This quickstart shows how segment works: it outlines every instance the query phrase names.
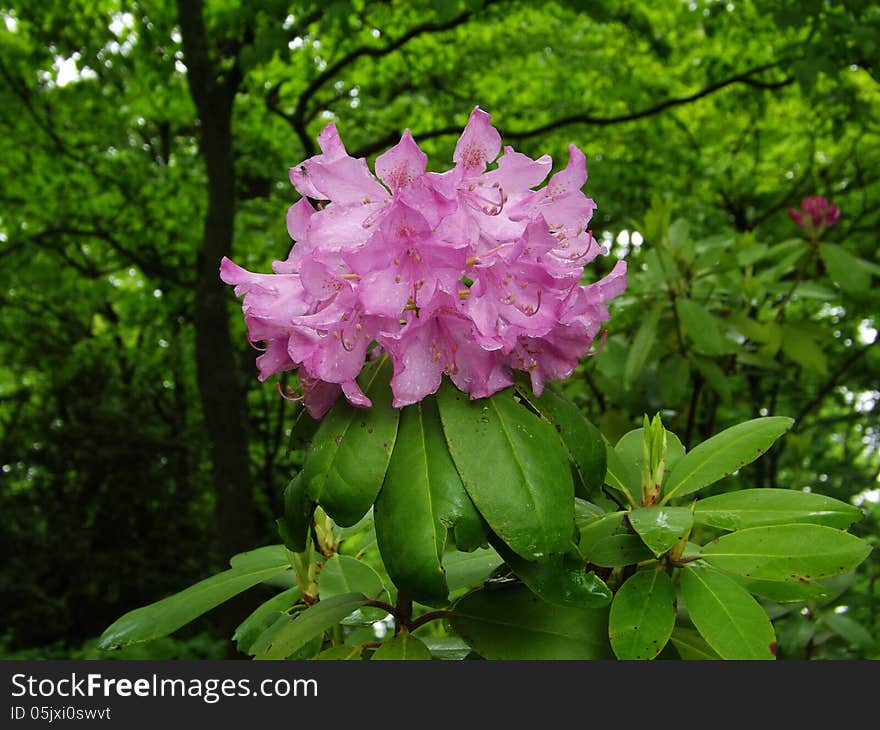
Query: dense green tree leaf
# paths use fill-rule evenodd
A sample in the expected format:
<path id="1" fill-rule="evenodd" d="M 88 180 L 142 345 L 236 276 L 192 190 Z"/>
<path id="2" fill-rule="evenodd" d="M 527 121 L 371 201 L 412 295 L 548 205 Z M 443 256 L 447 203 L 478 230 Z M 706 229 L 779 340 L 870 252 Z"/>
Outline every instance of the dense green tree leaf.
<path id="1" fill-rule="evenodd" d="M 641 495 L 641 482 L 638 468 L 634 462 L 624 462 L 613 447 L 606 443 L 606 450 L 607 468 L 605 480 L 607 484 L 621 493 L 630 505 L 635 506 L 640 503 L 634 495 Z"/>
<path id="2" fill-rule="evenodd" d="M 854 568 L 864 560 L 872 549 L 868 543 L 848 533 L 825 526 L 809 524 L 790 524 L 749 528 L 725 535 L 704 546 L 701 553 L 704 560 L 717 568 L 749 578 L 776 581 L 808 581 L 844 573 Z"/>
<path id="3" fill-rule="evenodd" d="M 447 381 L 437 394 L 443 428 L 450 452 L 467 491 L 476 506 L 494 532 L 517 553 L 526 559 L 539 560 L 568 549 L 573 529 L 574 488 L 567 455 L 553 426 L 515 401 L 512 390 L 503 391 L 490 398 L 471 401 Z"/>
<path id="4" fill-rule="evenodd" d="M 283 616 L 252 645 L 250 651 L 256 659 L 285 659 L 293 654 L 364 605 L 367 599 L 361 592 L 337 595 L 317 603 L 293 616 Z"/>
<path id="5" fill-rule="evenodd" d="M 614 448 L 621 460 L 627 464 L 634 464 L 636 473 L 641 473 L 643 457 L 644 428 L 638 428 L 627 433 L 618 441 Z M 685 450 L 679 438 L 674 433 L 667 431 L 667 442 L 666 473 L 668 473 L 685 454 Z"/>
<path id="6" fill-rule="evenodd" d="M 871 272 L 867 263 L 851 253 L 841 246 L 830 243 L 821 243 L 819 249 L 830 276 L 844 291 L 855 293 L 864 293 L 870 288 L 871 278 Z"/>
<path id="7" fill-rule="evenodd" d="M 766 613 L 749 593 L 729 577 L 709 569 L 686 566 L 680 574 L 680 589 L 689 617 L 708 644 L 724 659 L 775 659 L 776 643 L 774 630 Z"/>
<path id="8" fill-rule="evenodd" d="M 432 660 L 432 654 L 422 641 L 404 630 L 395 637 L 382 643 L 372 656 L 371 660 Z"/>
<path id="9" fill-rule="evenodd" d="M 779 603 L 794 603 L 812 600 L 821 600 L 827 598 L 831 593 L 820 582 L 785 582 L 753 579 L 735 575 L 731 575 L 736 581 L 752 594 Z"/>
<path id="10" fill-rule="evenodd" d="M 699 303 L 690 299 L 678 299 L 675 304 L 679 320 L 698 350 L 707 355 L 719 355 L 724 349 L 723 340 L 717 320 Z"/>
<path id="11" fill-rule="evenodd" d="M 683 507 L 654 506 L 636 509 L 629 512 L 628 517 L 631 526 L 640 537 L 646 546 L 658 557 L 671 549 L 679 539 L 683 538 L 689 531 L 693 523 L 693 514 L 689 508 Z"/>
<path id="12" fill-rule="evenodd" d="M 862 513 L 858 508 L 824 495 L 796 490 L 762 488 L 741 490 L 700 500 L 695 504 L 694 517 L 695 522 L 727 530 L 731 530 L 796 522 L 820 524 L 843 529 L 862 518 Z"/>
<path id="13" fill-rule="evenodd" d="M 829 612 L 822 615 L 821 622 L 848 643 L 860 649 L 867 649 L 873 646 L 876 642 L 875 638 L 867 628 L 849 616 L 844 613 Z"/>
<path id="14" fill-rule="evenodd" d="M 485 525 L 465 489 L 447 448 L 435 399 L 429 398 L 402 410 L 396 443 L 383 486 L 375 505 L 376 534 L 385 567 L 395 584 L 418 601 L 431 605 L 444 603 L 449 594 L 442 562 L 449 530 L 455 530 L 456 546 L 462 550 L 472 549 L 485 542 Z"/>
<path id="15" fill-rule="evenodd" d="M 349 646 L 343 645 L 329 648 L 324 650 L 314 657 L 315 660 L 360 660 L 363 649 L 363 646 Z"/>
<path id="16" fill-rule="evenodd" d="M 628 578 L 615 594 L 610 610 L 609 623 L 609 636 L 615 655 L 620 659 L 653 659 L 662 651 L 670 637 L 675 623 L 675 593 L 671 578 L 661 569 L 650 569 L 637 572 Z"/>
<path id="17" fill-rule="evenodd" d="M 349 526 L 358 522 L 369 510 L 381 488 L 397 434 L 399 410 L 392 407 L 390 385 L 391 361 L 386 357 L 365 366 L 357 381 L 373 404 L 370 409 L 356 409 L 341 398 L 326 415 L 314 437 L 303 468 L 303 476 L 310 496 L 340 525 Z"/>
<path id="18" fill-rule="evenodd" d="M 500 541 L 496 540 L 495 547 L 516 575 L 535 593 L 549 603 L 577 608 L 600 607 L 610 603 L 612 595 L 606 584 L 593 572 L 586 571 L 583 561 L 568 554 L 552 556 L 549 561 L 540 563 L 525 560 L 508 548 Z"/>
<path id="19" fill-rule="evenodd" d="M 283 546 L 271 546 L 235 556 L 231 561 L 232 568 L 201 581 L 169 597 L 127 613 L 109 626 L 98 641 L 101 648 L 115 648 L 166 636 L 203 614 L 245 590 L 291 568 Z"/>
<path id="20" fill-rule="evenodd" d="M 659 321 L 663 308 L 658 304 L 653 307 L 645 318 L 635 336 L 627 357 L 624 372 L 624 385 L 630 385 L 636 380 L 644 367 L 654 345 Z"/>
<path id="21" fill-rule="evenodd" d="M 784 433 L 791 427 L 793 420 L 785 417 L 764 417 L 737 424 L 704 441 L 680 459 L 664 484 L 662 503 L 688 495 L 725 477 L 759 457 Z"/>
<path id="22" fill-rule="evenodd" d="M 546 603 L 524 587 L 506 587 L 472 592 L 457 602 L 454 607 L 455 616 L 450 620 L 454 629 L 474 650 L 487 659 L 602 659 L 612 657 L 608 637 L 607 608 L 583 609 L 561 607 Z"/>

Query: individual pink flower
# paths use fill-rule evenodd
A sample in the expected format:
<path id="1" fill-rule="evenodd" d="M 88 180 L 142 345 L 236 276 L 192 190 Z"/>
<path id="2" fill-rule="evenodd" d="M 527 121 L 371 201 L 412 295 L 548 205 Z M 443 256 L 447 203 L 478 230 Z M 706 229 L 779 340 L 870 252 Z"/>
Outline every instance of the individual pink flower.
<path id="1" fill-rule="evenodd" d="M 608 314 L 606 302 L 624 290 L 626 265 L 619 261 L 608 276 L 593 285 L 580 284 L 585 264 L 607 251 L 596 243 L 588 226 L 596 204 L 581 191 L 587 179 L 585 155 L 570 145 L 568 164 L 540 188 L 553 166 L 549 155 L 533 159 L 503 144 L 487 113 L 475 107 L 455 147 L 452 169 L 444 173 L 427 172 L 427 157 L 406 129 L 399 143 L 377 158 L 374 176 L 364 160 L 350 157 L 333 123 L 318 136 L 320 153 L 290 169 L 290 179 L 302 198 L 287 211 L 287 229 L 295 244 L 286 259 L 273 262 L 273 274 L 253 274 L 224 258 L 220 275 L 242 297 L 249 341 L 266 343 L 257 362 L 261 381 L 278 372 L 296 370 L 299 377 L 299 398 L 314 417 L 321 417 L 341 393 L 355 406 L 371 406 L 356 380 L 367 358 L 384 351 L 391 357 L 393 406 L 413 404 L 437 391 L 444 375 L 472 398 L 487 397 L 512 384 L 512 370 L 529 372 L 535 392 L 540 395 L 546 381 L 569 377 L 580 359 L 588 354 Z"/>
<path id="2" fill-rule="evenodd" d="M 834 225 L 840 217 L 840 209 L 822 196 L 811 196 L 802 200 L 800 211 L 789 207 L 789 214 L 793 221 L 809 236 L 814 239 L 818 238 L 824 230 Z"/>

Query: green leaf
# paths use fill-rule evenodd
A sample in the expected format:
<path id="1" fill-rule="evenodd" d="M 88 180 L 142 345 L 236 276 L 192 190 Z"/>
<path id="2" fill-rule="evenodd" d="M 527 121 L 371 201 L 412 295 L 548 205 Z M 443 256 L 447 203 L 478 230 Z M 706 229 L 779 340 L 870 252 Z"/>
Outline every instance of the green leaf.
<path id="1" fill-rule="evenodd" d="M 271 546 L 235 556 L 231 561 L 231 569 L 201 581 L 169 597 L 127 613 L 105 630 L 99 640 L 98 646 L 103 649 L 110 649 L 147 641 L 168 635 L 203 614 L 253 586 L 290 569 L 290 564 L 283 546 Z"/>
<path id="2" fill-rule="evenodd" d="M 626 388 L 630 387 L 640 374 L 652 351 L 656 338 L 657 329 L 660 317 L 665 303 L 661 301 L 655 304 L 643 321 L 637 333 L 629 350 L 624 370 L 624 384 Z"/>
<path id="3" fill-rule="evenodd" d="M 390 390 L 391 362 L 386 356 L 365 366 L 357 381 L 374 405 L 366 410 L 351 407 L 344 399 L 340 399 L 326 415 L 314 437 L 303 468 L 303 476 L 310 496 L 341 526 L 355 525 L 369 510 L 381 488 L 392 452 L 397 432 L 399 411 L 391 406 L 392 395 Z"/>
<path id="4" fill-rule="evenodd" d="M 387 592 L 380 576 L 366 563 L 353 557 L 344 555 L 335 555 L 325 562 L 318 575 L 319 595 L 322 600 L 341 594 L 360 593 L 372 599 L 381 599 Z M 372 623 L 385 617 L 387 612 L 375 607 L 364 607 L 354 612 L 344 623 Z"/>
<path id="5" fill-rule="evenodd" d="M 630 431 L 622 437 L 615 446 L 614 450 L 623 463 L 635 465 L 633 469 L 629 474 L 629 478 L 641 473 L 643 458 L 644 428 L 639 428 Z M 685 454 L 685 449 L 678 437 L 672 432 L 666 431 L 667 440 L 666 475 Z M 638 492 L 641 488 L 641 479 L 637 475 L 634 487 Z"/>
<path id="6" fill-rule="evenodd" d="M 779 603 L 795 603 L 810 600 L 821 600 L 826 598 L 830 595 L 828 590 L 821 583 L 803 582 L 784 582 L 750 579 L 732 574 L 733 579 L 745 588 L 751 594 Z"/>
<path id="7" fill-rule="evenodd" d="M 632 510 L 629 514 L 629 521 L 636 533 L 640 536 L 647 547 L 658 557 L 671 549 L 675 543 L 689 531 L 693 523 L 693 516 L 691 510 L 685 507 L 652 506 Z"/>
<path id="8" fill-rule="evenodd" d="M 608 637 L 608 608 L 566 608 L 546 603 L 525 587 L 517 586 L 475 591 L 462 598 L 454 606 L 455 615 L 450 621 L 455 631 L 479 654 L 487 659 L 514 659 L 523 660 L 566 659 L 579 660 L 612 658 Z"/>
<path id="9" fill-rule="evenodd" d="M 865 293 L 870 289 L 871 277 L 871 272 L 864 261 L 851 253 L 846 249 L 836 244 L 820 243 L 819 250 L 829 275 L 844 291 L 857 294 Z"/>
<path id="10" fill-rule="evenodd" d="M 397 439 L 384 484 L 375 504 L 375 520 L 378 545 L 385 566 L 394 584 L 420 602 L 429 605 L 445 604 L 448 596 L 448 588 L 441 560 L 445 550 L 448 530 L 455 528 L 456 544 L 463 549 L 475 547 L 486 540 L 484 523 L 467 493 L 450 455 L 445 441 L 436 402 L 432 397 L 420 402 L 402 409 Z"/>
<path id="11" fill-rule="evenodd" d="M 749 593 L 729 577 L 709 569 L 686 566 L 680 573 L 680 591 L 691 620 L 708 644 L 724 659 L 742 660 L 769 659 L 775 659 L 776 643 L 774 629 L 766 613 Z"/>
<path id="12" fill-rule="evenodd" d="M 360 660 L 363 649 L 361 645 L 355 647 L 343 645 L 329 648 L 319 653 L 314 659 L 317 660 Z"/>
<path id="13" fill-rule="evenodd" d="M 464 660 L 472 651 L 469 645 L 459 637 L 455 636 L 421 636 L 421 641 L 429 650 L 433 658 L 447 660 Z"/>
<path id="14" fill-rule="evenodd" d="M 574 489 L 568 457 L 553 426 L 514 400 L 512 388 L 488 398 L 472 401 L 446 381 L 438 393 L 441 420 L 449 450 L 470 497 L 493 531 L 518 554 L 529 560 L 538 560 L 568 550 L 573 528 Z"/>
<path id="15" fill-rule="evenodd" d="M 635 564 L 653 557 L 638 535 L 634 534 L 627 525 L 627 512 L 616 512 L 607 514 L 579 528 L 580 536 L 578 550 L 584 561 L 602 567 L 617 567 Z"/>
<path id="16" fill-rule="evenodd" d="M 639 503 L 632 494 L 641 494 L 641 484 L 639 471 L 634 462 L 625 462 L 616 451 L 615 448 L 606 443 L 606 452 L 607 468 L 605 480 L 608 485 L 621 492 L 633 507 Z"/>
<path id="17" fill-rule="evenodd" d="M 824 495 L 788 489 L 759 488 L 742 490 L 703 499 L 695 503 L 694 522 L 726 530 L 791 523 L 810 523 L 845 529 L 863 517 L 858 508 Z"/>
<path id="18" fill-rule="evenodd" d="M 569 555 L 555 555 L 547 563 L 540 563 L 527 561 L 518 556 L 500 541 L 496 541 L 496 549 L 517 576 L 535 593 L 550 604 L 579 608 L 604 606 L 610 603 L 612 595 L 605 583 L 593 572 L 587 572 L 583 562 Z"/>
<path id="19" fill-rule="evenodd" d="M 703 547 L 701 557 L 716 568 L 754 579 L 777 581 L 806 581 L 841 574 L 853 569 L 865 559 L 872 549 L 868 543 L 848 533 L 825 526 L 808 524 L 791 524 L 749 528 L 725 535 Z"/>
<path id="20" fill-rule="evenodd" d="M 793 419 L 785 417 L 765 417 L 744 422 L 729 428 L 703 442 L 686 454 L 671 471 L 664 485 L 662 504 L 676 497 L 683 497 L 724 478 L 762 455 L 793 423 Z"/>
<path id="21" fill-rule="evenodd" d="M 599 430 L 587 419 L 576 405 L 562 395 L 554 387 L 547 385 L 541 397 L 537 398 L 527 390 L 520 391 L 524 398 L 540 412 L 555 428 L 581 481 L 588 491 L 600 491 L 605 480 L 606 464 L 605 442 Z"/>
<path id="22" fill-rule="evenodd" d="M 466 588 L 474 588 L 483 584 L 503 561 L 500 555 L 492 548 L 482 548 L 469 553 L 454 551 L 447 552 L 443 560 L 448 588 L 452 592 Z"/>
<path id="23" fill-rule="evenodd" d="M 675 303 L 678 317 L 688 336 L 694 343 L 698 351 L 704 354 L 712 356 L 721 354 L 724 348 L 723 338 L 716 318 L 712 315 L 698 302 L 688 299 L 677 299 Z"/>
<path id="24" fill-rule="evenodd" d="M 827 374 L 827 358 L 823 350 L 815 340 L 810 332 L 804 328 L 791 324 L 783 325 L 782 349 L 786 356 L 799 365 L 807 369 L 813 370 L 822 375 Z"/>
<path id="25" fill-rule="evenodd" d="M 821 616 L 821 623 L 854 647 L 861 649 L 869 649 L 874 645 L 875 641 L 870 631 L 861 624 L 845 614 L 840 614 L 833 612 L 827 612 Z"/>
<path id="26" fill-rule="evenodd" d="M 609 620 L 609 636 L 614 653 L 620 659 L 629 660 L 655 658 L 665 646 L 672 632 L 675 622 L 675 593 L 671 578 L 661 569 L 639 571 L 629 577 L 618 590 L 611 605 Z"/>
<path id="27" fill-rule="evenodd" d="M 690 365 L 687 359 L 677 354 L 672 354 L 661 363 L 658 369 L 660 375 L 659 390 L 664 403 L 668 405 L 677 405 L 683 401 L 690 383 Z"/>
<path id="28" fill-rule="evenodd" d="M 372 660 L 431 660 L 432 656 L 428 648 L 416 637 L 402 630 L 397 636 L 381 645 L 372 656 Z"/>
<path id="29" fill-rule="evenodd" d="M 285 546 L 293 552 L 304 552 L 308 541 L 310 537 L 311 523 L 316 504 L 308 497 L 305 483 L 300 472 L 289 482 L 284 491 L 284 516 L 277 521 L 280 536 Z"/>
<path id="30" fill-rule="evenodd" d="M 293 616 L 281 617 L 269 636 L 264 632 L 249 650 L 257 659 L 285 659 L 314 639 L 323 635 L 325 631 L 340 622 L 359 608 L 368 600 L 362 593 L 350 593 L 335 596 L 322 600 Z"/>
<path id="31" fill-rule="evenodd" d="M 671 635 L 670 639 L 682 660 L 718 660 L 722 658 L 711 648 L 697 631 L 686 627 L 676 626 Z"/>
<path id="32" fill-rule="evenodd" d="M 236 629 L 232 637 L 233 641 L 237 642 L 237 649 L 246 655 L 254 642 L 277 618 L 279 613 L 289 611 L 301 598 L 300 589 L 293 587 L 267 600 L 251 613 Z"/>

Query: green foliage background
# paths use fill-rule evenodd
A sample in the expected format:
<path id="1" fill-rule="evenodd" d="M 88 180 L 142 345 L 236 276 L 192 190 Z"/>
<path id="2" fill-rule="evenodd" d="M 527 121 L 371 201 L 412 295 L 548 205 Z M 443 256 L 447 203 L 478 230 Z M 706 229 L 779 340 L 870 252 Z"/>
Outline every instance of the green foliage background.
<path id="1" fill-rule="evenodd" d="M 805 488 L 858 504 L 869 514 L 854 532 L 877 542 L 879 356 L 876 341 L 880 145 L 878 71 L 880 9 L 858 0 L 687 2 L 456 0 L 317 2 L 58 2 L 0 3 L 0 435 L 0 611 L 5 655 L 73 653 L 120 614 L 168 594 L 224 565 L 230 553 L 274 541 L 283 488 L 298 463 L 297 408 L 258 382 L 237 305 L 215 276 L 222 253 L 257 271 L 288 252 L 284 213 L 295 197 L 285 171 L 314 151 L 314 138 L 327 121 L 335 120 L 350 151 L 373 158 L 409 127 L 440 170 L 474 104 L 490 111 L 506 142 L 531 155 L 551 153 L 558 167 L 572 142 L 588 153 L 588 193 L 599 203 L 593 231 L 629 261 L 630 289 L 614 304 L 604 352 L 586 360 L 564 389 L 613 442 L 656 410 L 689 448 L 731 423 L 769 413 L 795 418 L 793 433 L 728 484 Z M 781 657 L 877 657 L 877 557 L 871 556 L 829 605 L 779 615 Z M 842 208 L 840 222 L 812 246 L 789 220 L 785 209 L 810 194 L 823 194 Z M 232 606 L 193 628 L 220 633 L 246 614 Z M 215 655 L 216 646 L 198 636 L 177 655 Z M 591 278 L 610 269 L 611 257 L 591 265 Z"/>

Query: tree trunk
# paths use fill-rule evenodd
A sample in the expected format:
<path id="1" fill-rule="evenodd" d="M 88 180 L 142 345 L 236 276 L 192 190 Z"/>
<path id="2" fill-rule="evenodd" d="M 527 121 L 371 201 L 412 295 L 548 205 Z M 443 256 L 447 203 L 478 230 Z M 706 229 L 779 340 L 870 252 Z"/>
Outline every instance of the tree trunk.
<path id="1" fill-rule="evenodd" d="M 235 202 L 235 179 L 232 130 L 232 112 L 238 85 L 237 70 L 223 79 L 210 56 L 200 0 L 179 0 L 178 7 L 189 87 L 201 122 L 200 150 L 206 166 L 208 186 L 208 203 L 201 244 L 197 256 L 197 280 L 195 296 L 195 315 L 197 378 L 207 433 L 210 440 L 219 545 L 225 557 L 256 547 L 256 511 L 250 482 L 247 431 L 247 407 L 244 389 L 239 376 L 229 329 L 226 288 L 218 278 L 221 257 L 231 255 L 234 232 Z"/>

